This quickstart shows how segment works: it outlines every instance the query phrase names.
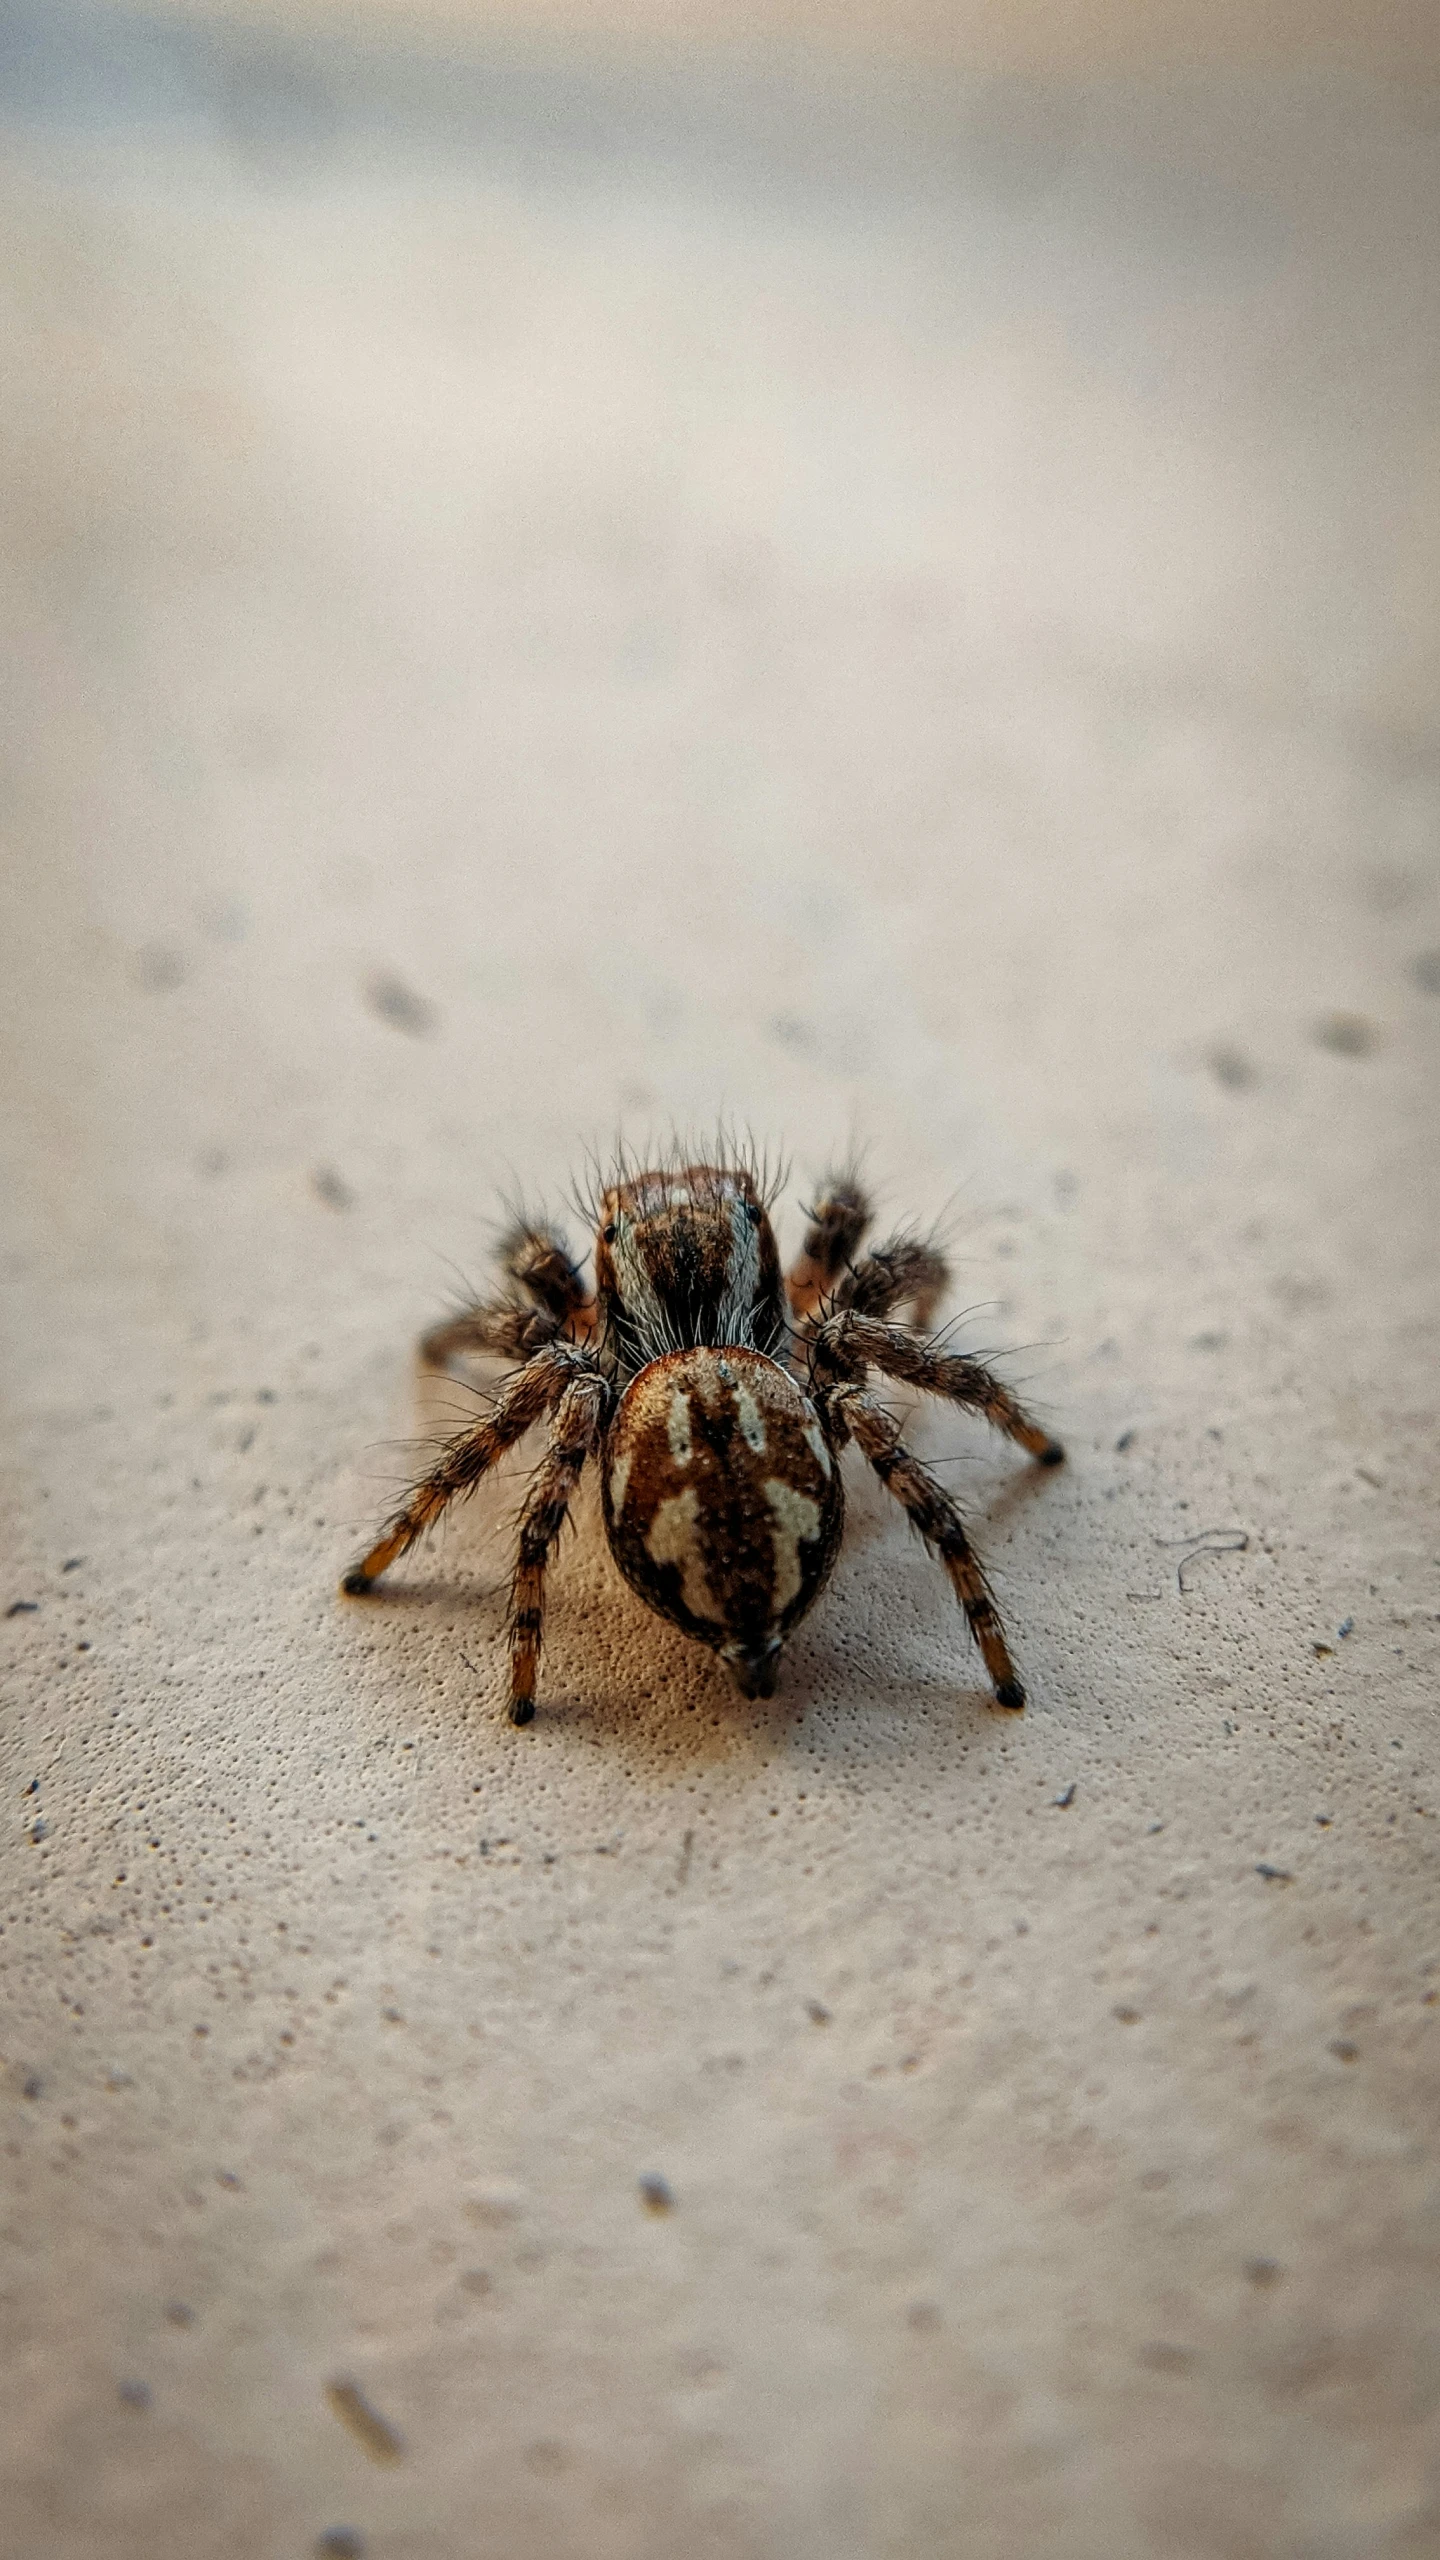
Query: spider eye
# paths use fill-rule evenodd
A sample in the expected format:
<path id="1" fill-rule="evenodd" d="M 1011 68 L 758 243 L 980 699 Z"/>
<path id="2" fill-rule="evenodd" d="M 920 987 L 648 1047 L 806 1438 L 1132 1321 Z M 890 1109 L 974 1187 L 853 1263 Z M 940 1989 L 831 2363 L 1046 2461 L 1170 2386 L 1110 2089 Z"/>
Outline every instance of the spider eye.
<path id="1" fill-rule="evenodd" d="M 759 1228 L 764 1213 L 760 1203 L 748 1199 L 745 1204 L 745 1213 L 752 1227 Z"/>
<path id="2" fill-rule="evenodd" d="M 617 1230 L 616 1225 L 613 1221 L 606 1224 L 601 1231 L 602 1241 L 607 1245 L 613 1244 Z"/>

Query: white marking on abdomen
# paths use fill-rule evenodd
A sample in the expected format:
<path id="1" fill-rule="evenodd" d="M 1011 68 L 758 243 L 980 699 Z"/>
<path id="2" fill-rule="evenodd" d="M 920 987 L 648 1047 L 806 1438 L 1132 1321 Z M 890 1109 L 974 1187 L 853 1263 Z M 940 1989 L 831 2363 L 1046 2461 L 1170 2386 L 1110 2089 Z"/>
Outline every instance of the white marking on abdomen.
<path id="1" fill-rule="evenodd" d="M 737 1416 L 742 1436 L 752 1451 L 761 1452 L 766 1444 L 765 1424 L 755 1397 L 749 1388 L 737 1381 L 733 1388 Z"/>
<path id="2" fill-rule="evenodd" d="M 775 1552 L 775 1570 L 772 1602 L 773 1614 L 778 1618 L 798 1594 L 804 1581 L 799 1549 L 802 1541 L 817 1540 L 820 1529 L 820 1510 L 814 1500 L 780 1479 L 769 1479 L 763 1489 L 773 1515 L 772 1535 Z"/>
<path id="3" fill-rule="evenodd" d="M 626 1450 L 616 1461 L 609 1478 L 609 1489 L 613 1511 L 617 1519 L 623 1508 L 632 1464 L 632 1453 Z"/>
<path id="4" fill-rule="evenodd" d="M 683 1389 L 677 1388 L 672 1391 L 668 1413 L 667 1430 L 670 1452 L 678 1465 L 687 1465 L 692 1454 L 692 1427 L 688 1393 Z"/>
<path id="5" fill-rule="evenodd" d="M 832 1462 L 830 1452 L 818 1423 L 808 1420 L 804 1426 L 804 1436 L 816 1458 L 824 1475 L 828 1480 L 832 1473 Z"/>
<path id="6" fill-rule="evenodd" d="M 698 1494 L 693 1486 L 659 1504 L 646 1535 L 646 1548 L 657 1566 L 673 1565 L 680 1569 L 682 1600 L 691 1617 L 713 1623 L 721 1621 L 707 1578 L 696 1529 Z"/>

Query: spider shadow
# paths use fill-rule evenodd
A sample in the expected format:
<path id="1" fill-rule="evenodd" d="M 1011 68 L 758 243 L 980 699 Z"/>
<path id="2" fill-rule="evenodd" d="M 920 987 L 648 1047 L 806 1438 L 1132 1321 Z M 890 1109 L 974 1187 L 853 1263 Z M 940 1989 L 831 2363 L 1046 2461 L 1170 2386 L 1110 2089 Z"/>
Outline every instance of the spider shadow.
<path id="1" fill-rule="evenodd" d="M 835 1579 L 788 1646 L 777 1693 L 771 1700 L 742 1699 L 717 1659 L 650 1611 L 623 1582 L 610 1555 L 589 1470 L 575 1502 L 574 1526 L 548 1576 L 545 1651 L 534 1733 L 573 1736 L 671 1775 L 804 1748 L 812 1756 L 848 1762 L 859 1743 L 870 1760 L 899 1757 L 944 1714 L 962 1758 L 1015 1723 L 995 1706 L 941 1569 L 933 1565 L 934 1597 L 892 1611 L 883 1605 L 896 1586 L 882 1559 L 917 1554 L 902 1513 L 867 1469 L 847 1465 L 848 1526 Z M 395 1634 L 417 1618 L 425 1625 L 430 1663 L 454 1650 L 463 1719 L 494 1730 L 496 1747 L 527 1748 L 506 1717 L 508 1651 L 504 1629 L 514 1505 L 526 1464 L 518 1451 L 477 1517 L 458 1530 L 466 1553 L 449 1555 L 438 1573 L 415 1558 L 409 1571 L 348 1604 Z M 985 1473 L 964 1509 L 983 1552 L 986 1532 L 1024 1513 L 1049 1471 L 1030 1466 L 1000 1474 L 966 1452 Z M 386 1642 L 382 1677 L 393 1678 L 401 1664 Z"/>

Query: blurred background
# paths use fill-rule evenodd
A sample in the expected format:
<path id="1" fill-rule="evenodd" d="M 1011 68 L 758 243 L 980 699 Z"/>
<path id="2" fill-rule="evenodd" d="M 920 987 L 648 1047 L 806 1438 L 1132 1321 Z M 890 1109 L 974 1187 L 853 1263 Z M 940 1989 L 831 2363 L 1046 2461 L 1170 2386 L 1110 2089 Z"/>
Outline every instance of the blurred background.
<path id="1" fill-rule="evenodd" d="M 11 2230 L 14 2463 L 24 2560 L 256 2554 L 958 2554 L 979 2560 L 1428 2560 L 1437 2542 L 1433 2115 L 1418 2059 L 1434 1944 L 1436 1044 L 1440 1026 L 1440 16 L 1339 0 L 892 6 L 5 0 L 0 8 L 0 737 L 7 1588 L 1 1595 L 14 1970 L 3 2093 L 25 2203 Z M 948 1218 L 964 1303 L 1075 1453 L 1038 1499 L 958 1424 L 924 1424 L 1002 1586 L 1034 1703 L 1001 1740 L 969 1686 L 943 1587 L 876 1498 L 770 1721 L 717 1707 L 705 1668 L 613 1592 L 585 1529 L 557 1576 L 545 1709 L 520 1759 L 493 1716 L 505 1551 L 481 1505 L 389 1608 L 338 1610 L 333 1577 L 386 1501 L 417 1425 L 407 1346 L 482 1264 L 501 1192 L 558 1202 L 585 1149 L 728 1114 L 791 1155 L 784 1240 L 827 1157 L 863 1142 L 888 1217 Z M 323 2395 L 354 2373 L 415 2454 L 380 2470 Z M 684 2210 L 643 2219 L 634 2180 L 661 2168 Z M 1177 1582 L 1183 1541 L 1221 1523 L 1232 1543 Z"/>

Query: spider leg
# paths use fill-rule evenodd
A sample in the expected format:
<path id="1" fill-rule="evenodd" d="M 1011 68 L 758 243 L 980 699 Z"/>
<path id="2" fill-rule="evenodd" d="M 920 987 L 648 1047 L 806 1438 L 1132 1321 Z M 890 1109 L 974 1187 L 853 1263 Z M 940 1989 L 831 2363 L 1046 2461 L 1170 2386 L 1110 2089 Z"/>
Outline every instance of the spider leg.
<path id="1" fill-rule="evenodd" d="M 858 1383 L 867 1367 L 976 1412 L 1046 1466 L 1060 1465 L 1065 1455 L 1063 1446 L 1033 1419 L 1005 1385 L 979 1360 L 934 1350 L 904 1327 L 843 1310 L 821 1322 L 813 1334 L 813 1358 L 821 1380 L 827 1371 Z"/>
<path id="2" fill-rule="evenodd" d="M 509 1302 L 478 1303 L 426 1331 L 419 1341 L 418 1356 L 425 1369 L 446 1371 L 459 1354 L 486 1354 L 517 1362 L 527 1361 L 558 1336 L 560 1327 L 553 1317 L 537 1309 Z"/>
<path id="3" fill-rule="evenodd" d="M 405 1504 L 393 1514 L 365 1556 L 342 1578 L 341 1591 L 358 1597 L 439 1518 L 454 1499 L 469 1492 L 495 1461 L 560 1400 L 577 1373 L 594 1374 L 591 1357 L 576 1346 L 556 1342 L 540 1352 L 510 1379 L 487 1417 L 450 1439 L 433 1470 L 415 1486 Z"/>
<path id="4" fill-rule="evenodd" d="M 572 1257 L 566 1236 L 557 1228 L 534 1224 L 522 1218 L 508 1231 L 499 1248 L 498 1259 L 506 1280 L 538 1309 L 554 1317 L 558 1326 L 574 1325 L 585 1309 L 593 1310 L 593 1300 Z"/>
<path id="5" fill-rule="evenodd" d="M 982 1564 L 969 1543 L 961 1515 L 949 1492 L 905 1445 L 893 1416 L 860 1385 L 843 1381 L 821 1391 L 821 1411 L 828 1424 L 828 1435 L 839 1444 L 852 1435 L 882 1483 L 904 1507 L 913 1525 L 944 1566 L 985 1663 L 999 1707 L 1022 1709 L 1026 1698 Z"/>
<path id="6" fill-rule="evenodd" d="M 595 1303 L 560 1231 L 521 1220 L 503 1237 L 498 1258 L 510 1294 L 492 1302 L 478 1302 L 426 1332 L 419 1345 L 419 1357 L 426 1368 L 444 1371 L 458 1355 L 478 1353 L 525 1361 L 563 1333 L 587 1341 L 594 1334 Z"/>
<path id="7" fill-rule="evenodd" d="M 822 1301 L 831 1295 L 850 1266 L 873 1215 L 872 1206 L 853 1169 L 829 1173 L 821 1184 L 799 1256 L 786 1276 L 786 1287 L 796 1321 L 816 1315 Z"/>
<path id="8" fill-rule="evenodd" d="M 609 1401 L 609 1389 L 597 1372 L 576 1376 L 564 1392 L 555 1411 L 550 1440 L 522 1511 L 509 1619 L 511 1658 L 510 1722 L 520 1726 L 532 1721 L 542 1637 L 545 1573 L 549 1555 L 563 1527 L 583 1467 L 596 1446 Z"/>
<path id="9" fill-rule="evenodd" d="M 929 1239 L 901 1235 L 876 1248 L 842 1277 L 834 1293 L 835 1305 L 877 1319 L 889 1318 L 897 1308 L 908 1307 L 910 1321 L 918 1330 L 928 1330 L 935 1310 L 949 1283 L 949 1267 L 944 1257 Z"/>

